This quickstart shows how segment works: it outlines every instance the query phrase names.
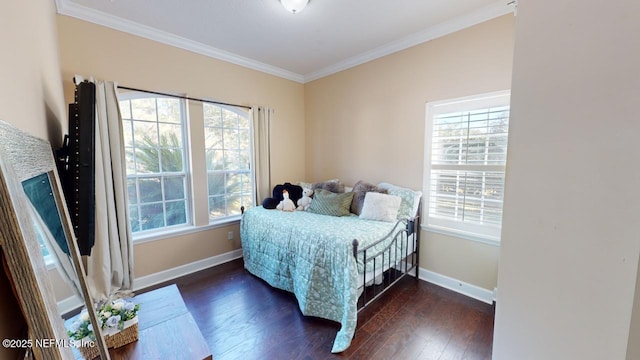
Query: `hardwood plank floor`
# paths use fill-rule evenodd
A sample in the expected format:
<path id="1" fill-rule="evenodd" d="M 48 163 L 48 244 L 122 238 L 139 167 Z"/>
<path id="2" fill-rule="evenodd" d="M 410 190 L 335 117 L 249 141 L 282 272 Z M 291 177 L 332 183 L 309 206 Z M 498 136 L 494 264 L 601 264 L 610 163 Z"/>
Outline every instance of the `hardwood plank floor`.
<path id="1" fill-rule="evenodd" d="M 331 348 L 340 324 L 331 321 L 303 316 L 299 310 L 296 299 L 292 294 L 272 288 L 268 284 L 244 270 L 241 259 L 177 279 L 170 283 L 176 283 L 189 310 L 195 319 L 216 360 L 241 359 L 426 359 L 491 359 L 494 312 L 494 307 L 429 283 L 406 277 L 391 290 L 359 314 L 357 331 L 351 345 L 343 354 L 331 354 Z M 162 287 L 164 283 L 145 290 Z"/>

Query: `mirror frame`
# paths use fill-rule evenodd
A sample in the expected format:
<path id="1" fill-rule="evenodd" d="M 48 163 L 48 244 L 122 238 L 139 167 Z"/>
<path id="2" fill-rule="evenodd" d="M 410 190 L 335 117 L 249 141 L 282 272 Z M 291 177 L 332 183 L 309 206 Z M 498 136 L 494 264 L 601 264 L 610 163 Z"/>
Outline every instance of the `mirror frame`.
<path id="1" fill-rule="evenodd" d="M 69 248 L 72 262 L 79 282 L 82 294 L 96 337 L 96 344 L 102 359 L 110 359 L 107 347 L 102 334 L 88 287 L 85 272 L 75 238 L 57 170 L 52 148 L 49 142 L 33 136 L 5 122 L 0 119 L 0 241 L 19 302 L 24 312 L 32 340 L 41 339 L 69 339 L 61 316 L 58 312 L 57 304 L 46 266 L 39 246 L 34 227 L 33 213 L 29 208 L 29 201 L 22 187 L 22 181 L 47 173 L 49 179 Z M 74 358 L 70 347 L 41 347 L 33 346 L 32 351 L 37 358 L 63 359 Z"/>

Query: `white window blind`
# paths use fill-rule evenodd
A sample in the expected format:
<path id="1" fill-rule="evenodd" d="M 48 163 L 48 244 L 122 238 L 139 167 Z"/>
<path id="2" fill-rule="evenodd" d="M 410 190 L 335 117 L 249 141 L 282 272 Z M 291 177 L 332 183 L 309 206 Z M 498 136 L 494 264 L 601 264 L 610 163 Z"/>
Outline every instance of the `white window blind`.
<path id="1" fill-rule="evenodd" d="M 507 153 L 509 114 L 509 92 L 502 92 L 427 104 L 427 133 L 425 149 L 426 172 L 425 177 L 425 194 L 427 194 L 427 227 L 484 239 L 499 241 L 502 217 L 503 191 Z"/>

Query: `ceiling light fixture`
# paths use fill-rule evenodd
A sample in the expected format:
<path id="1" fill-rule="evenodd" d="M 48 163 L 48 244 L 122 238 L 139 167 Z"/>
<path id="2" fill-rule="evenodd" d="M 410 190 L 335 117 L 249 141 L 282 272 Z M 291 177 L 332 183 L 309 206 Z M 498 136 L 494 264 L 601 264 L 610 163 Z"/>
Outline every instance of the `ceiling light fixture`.
<path id="1" fill-rule="evenodd" d="M 301 11 L 306 7 L 309 2 L 309 0 L 280 0 L 282 6 L 290 12 L 294 14 L 295 14 Z"/>

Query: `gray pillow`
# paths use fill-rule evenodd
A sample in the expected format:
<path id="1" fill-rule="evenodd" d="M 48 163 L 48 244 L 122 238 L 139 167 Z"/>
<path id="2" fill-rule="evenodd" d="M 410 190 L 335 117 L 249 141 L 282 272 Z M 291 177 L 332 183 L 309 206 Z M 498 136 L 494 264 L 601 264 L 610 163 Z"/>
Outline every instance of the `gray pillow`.
<path id="1" fill-rule="evenodd" d="M 344 193 L 345 191 L 345 186 L 342 182 L 338 181 L 324 181 L 326 182 L 321 182 L 313 183 L 311 188 L 315 191 L 316 190 L 320 189 L 329 191 L 335 193 Z"/>
<path id="2" fill-rule="evenodd" d="M 385 194 L 389 193 L 388 191 L 373 184 L 365 182 L 360 179 L 354 186 L 352 191 L 354 194 L 350 209 L 350 212 L 357 215 L 361 214 L 362 209 L 366 193 L 369 192 L 375 192 Z"/>

